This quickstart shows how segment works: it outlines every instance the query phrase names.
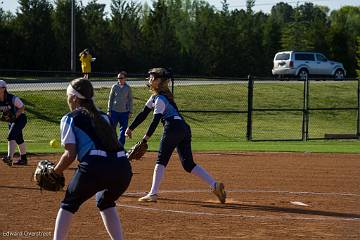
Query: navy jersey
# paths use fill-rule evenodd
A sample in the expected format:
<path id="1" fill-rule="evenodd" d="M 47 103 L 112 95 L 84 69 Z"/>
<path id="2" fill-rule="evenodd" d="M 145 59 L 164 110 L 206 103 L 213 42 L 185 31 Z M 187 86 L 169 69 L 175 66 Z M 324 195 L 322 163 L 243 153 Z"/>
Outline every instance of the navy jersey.
<path id="1" fill-rule="evenodd" d="M 149 108 L 152 109 L 154 109 L 154 115 L 159 113 L 163 115 L 162 119 L 165 120 L 171 117 L 176 117 L 176 116 L 180 118 L 180 115 L 175 105 L 171 104 L 167 97 L 163 95 L 157 95 L 155 96 L 151 96 L 148 100 L 145 105 Z"/>
<path id="2" fill-rule="evenodd" d="M 8 93 L 7 92 L 5 101 L 0 101 L 0 110 L 1 112 L 5 112 L 10 111 L 15 115 L 15 114 L 17 110 L 18 109 L 24 106 L 23 102 L 16 96 Z"/>
<path id="3" fill-rule="evenodd" d="M 71 112 L 64 116 L 61 120 L 60 128 L 61 134 L 61 141 L 62 145 L 69 144 L 76 144 L 78 159 L 81 162 L 85 155 L 91 150 L 100 149 L 98 150 L 103 150 L 104 148 L 99 140 L 96 135 L 93 121 L 87 113 L 83 109 L 79 108 Z M 110 119 L 105 113 L 101 113 L 104 118 L 110 123 Z"/>

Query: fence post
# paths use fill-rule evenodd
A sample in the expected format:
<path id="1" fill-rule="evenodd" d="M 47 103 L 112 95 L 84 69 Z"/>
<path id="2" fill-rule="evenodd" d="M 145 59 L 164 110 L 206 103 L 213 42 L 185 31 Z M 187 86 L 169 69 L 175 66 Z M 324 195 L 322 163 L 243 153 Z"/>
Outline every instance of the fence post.
<path id="1" fill-rule="evenodd" d="M 175 78 L 171 77 L 171 87 L 172 91 L 171 89 L 173 96 L 174 94 L 174 79 Z"/>
<path id="2" fill-rule="evenodd" d="M 357 103 L 358 107 L 357 114 L 357 137 L 360 141 L 360 78 L 356 79 L 358 80 L 357 98 Z"/>
<path id="3" fill-rule="evenodd" d="M 75 0 L 72 0 L 71 3 L 71 62 L 71 70 L 72 72 L 76 72 L 76 34 L 76 26 L 75 19 L 76 11 Z"/>
<path id="4" fill-rule="evenodd" d="M 302 141 L 307 141 L 308 137 L 308 132 L 309 114 L 308 108 L 309 96 L 309 80 L 307 76 L 304 80 L 304 84 L 303 99 L 303 112 L 302 131 Z"/>
<path id="5" fill-rule="evenodd" d="M 251 75 L 248 75 L 248 103 L 247 120 L 247 131 L 246 136 L 248 141 L 252 140 L 252 120 L 253 102 L 253 90 L 254 84 L 253 79 Z"/>

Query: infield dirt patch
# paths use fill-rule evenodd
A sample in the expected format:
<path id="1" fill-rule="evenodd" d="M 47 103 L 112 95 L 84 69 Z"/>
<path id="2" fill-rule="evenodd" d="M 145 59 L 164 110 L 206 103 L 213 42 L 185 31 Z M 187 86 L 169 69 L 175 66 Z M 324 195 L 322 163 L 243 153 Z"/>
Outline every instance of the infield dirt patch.
<path id="1" fill-rule="evenodd" d="M 176 239 L 180 240 L 197 239 L 335 239 L 360 239 L 360 155 L 356 154 L 275 153 L 194 153 L 194 159 L 218 180 L 224 182 L 228 195 L 227 204 L 220 204 L 205 184 L 193 175 L 189 174 L 182 169 L 178 157 L 174 154 L 167 168 L 157 203 L 140 203 L 136 200 L 150 189 L 154 164 L 156 159 L 156 153 L 146 153 L 144 160 L 132 163 L 134 175 L 127 193 L 117 201 L 117 208 L 121 218 L 125 239 Z M 54 224 L 60 202 L 64 195 L 64 191 L 54 193 L 40 190 L 31 179 L 38 160 L 48 159 L 56 162 L 60 155 L 32 155 L 28 166 L 9 167 L 1 162 L 0 169 L 0 239 L 52 239 Z M 69 235 L 69 239 L 109 239 L 93 197 L 84 204 L 74 218 Z M 77 165 L 77 162 L 64 172 L 68 183 Z M 301 205 L 296 205 L 290 202 L 297 202 Z"/>

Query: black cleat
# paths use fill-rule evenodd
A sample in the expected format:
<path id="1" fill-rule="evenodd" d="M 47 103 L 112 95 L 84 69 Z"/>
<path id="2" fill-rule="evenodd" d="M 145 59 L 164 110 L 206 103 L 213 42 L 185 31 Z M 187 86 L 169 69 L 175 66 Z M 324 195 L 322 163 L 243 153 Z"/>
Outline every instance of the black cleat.
<path id="1" fill-rule="evenodd" d="M 3 162 L 7 164 L 8 166 L 12 166 L 13 165 L 13 161 L 12 160 L 9 156 L 6 156 L 2 158 Z"/>
<path id="2" fill-rule="evenodd" d="M 13 161 L 13 165 L 27 165 L 27 160 L 21 159 L 18 160 L 14 162 Z"/>

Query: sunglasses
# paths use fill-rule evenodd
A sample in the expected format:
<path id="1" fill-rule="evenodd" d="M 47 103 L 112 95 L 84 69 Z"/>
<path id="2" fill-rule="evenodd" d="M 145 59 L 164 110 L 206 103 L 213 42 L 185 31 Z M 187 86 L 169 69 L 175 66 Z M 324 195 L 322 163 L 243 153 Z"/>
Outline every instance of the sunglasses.
<path id="1" fill-rule="evenodd" d="M 126 79 L 123 77 L 119 77 L 116 79 Z"/>

